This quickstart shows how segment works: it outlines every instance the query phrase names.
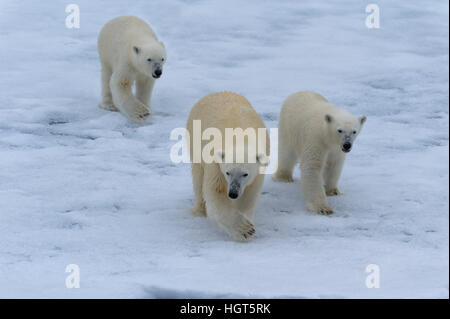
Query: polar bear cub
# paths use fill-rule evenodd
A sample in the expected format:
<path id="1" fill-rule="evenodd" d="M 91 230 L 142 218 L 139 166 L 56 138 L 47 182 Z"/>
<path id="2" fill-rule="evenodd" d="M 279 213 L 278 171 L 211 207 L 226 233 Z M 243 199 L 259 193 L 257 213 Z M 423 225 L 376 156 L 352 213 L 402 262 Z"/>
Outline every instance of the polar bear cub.
<path id="1" fill-rule="evenodd" d="M 208 95 L 202 98 L 191 110 L 187 124 L 187 141 L 189 146 L 192 165 L 192 176 L 195 199 L 191 215 L 208 217 L 211 221 L 237 241 L 249 241 L 255 233 L 253 222 L 253 213 L 259 199 L 264 179 L 264 170 L 267 165 L 270 147 L 267 130 L 262 120 L 245 97 L 231 92 L 222 92 Z M 258 148 L 257 143 L 264 146 Z"/>
<path id="2" fill-rule="evenodd" d="M 150 100 L 155 80 L 162 75 L 163 66 L 166 60 L 166 51 L 163 43 L 158 40 L 154 32 L 146 22 L 134 16 L 123 16 L 110 20 L 102 29 L 98 38 L 98 48 L 101 64 L 102 102 L 98 107 L 111 111 L 119 111 L 138 124 L 143 122 L 151 115 Z M 132 87 L 136 81 L 136 95 L 133 95 Z"/>
<path id="3" fill-rule="evenodd" d="M 333 210 L 327 205 L 326 195 L 330 196 L 339 195 L 340 193 L 337 187 L 343 166 L 346 154 L 351 151 L 354 142 L 366 120 L 366 116 L 356 117 L 330 103 L 322 96 L 313 92 L 306 91 L 296 93 L 288 97 L 283 104 L 279 121 L 278 167 L 273 180 L 284 182 L 293 182 L 292 173 L 295 165 L 300 159 L 301 179 L 301 187 L 307 202 L 307 208 L 313 212 L 326 215 L 332 214 Z"/>

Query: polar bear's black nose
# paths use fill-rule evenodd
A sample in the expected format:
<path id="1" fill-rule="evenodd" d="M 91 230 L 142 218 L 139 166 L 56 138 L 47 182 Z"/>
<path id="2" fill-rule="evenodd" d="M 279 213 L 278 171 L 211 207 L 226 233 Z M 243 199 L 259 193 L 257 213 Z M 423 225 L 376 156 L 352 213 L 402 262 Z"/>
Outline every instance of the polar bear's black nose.
<path id="1" fill-rule="evenodd" d="M 236 199 L 238 197 L 238 193 L 233 191 L 230 191 L 228 195 L 231 199 Z"/>
<path id="2" fill-rule="evenodd" d="M 155 69 L 155 75 L 159 77 L 160 77 L 162 73 L 161 69 L 157 69 L 156 71 Z"/>
<path id="3" fill-rule="evenodd" d="M 348 142 L 347 142 L 343 144 L 343 149 L 346 151 L 350 150 L 352 146 L 352 144 Z"/>

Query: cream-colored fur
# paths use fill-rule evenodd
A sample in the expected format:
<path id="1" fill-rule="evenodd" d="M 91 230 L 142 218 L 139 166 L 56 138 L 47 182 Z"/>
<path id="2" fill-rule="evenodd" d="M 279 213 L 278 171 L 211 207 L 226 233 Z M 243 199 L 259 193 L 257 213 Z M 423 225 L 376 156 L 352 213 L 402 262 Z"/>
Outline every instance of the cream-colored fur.
<path id="1" fill-rule="evenodd" d="M 273 180 L 284 182 L 293 182 L 292 173 L 295 165 L 300 159 L 301 179 L 301 186 L 307 202 L 307 208 L 313 212 L 328 215 L 334 212 L 327 202 L 326 195 L 331 196 L 340 194 L 337 186 L 347 152 L 349 152 L 366 119 L 366 116 L 356 117 L 330 103 L 322 96 L 316 93 L 307 91 L 295 93 L 287 98 L 283 104 L 279 121 L 278 168 Z M 350 145 L 349 149 L 344 148 Z"/>
<path id="2" fill-rule="evenodd" d="M 98 107 L 111 111 L 120 111 L 131 120 L 138 123 L 144 122 L 151 115 L 150 100 L 155 80 L 161 75 L 163 65 L 166 59 L 164 44 L 158 40 L 154 32 L 146 22 L 134 16 L 121 16 L 106 23 L 99 34 L 98 43 L 98 50 L 101 62 L 102 102 Z M 136 82 L 136 95 L 133 94 L 132 89 L 134 82 Z"/>
<path id="3" fill-rule="evenodd" d="M 198 216 L 206 216 L 214 223 L 236 240 L 241 241 L 246 241 L 252 238 L 255 232 L 253 221 L 253 211 L 257 205 L 265 175 L 260 173 L 259 169 L 264 163 L 257 157 L 254 161 L 246 158 L 246 162 L 237 164 L 235 160 L 231 163 L 222 163 L 215 161 L 211 163 L 205 163 L 202 158 L 201 163 L 192 163 L 192 173 L 195 202 L 191 214 Z M 231 92 L 222 92 L 208 95 L 203 98 L 192 108 L 187 123 L 187 127 L 190 137 L 189 143 L 191 160 L 193 159 L 194 146 L 193 125 L 193 120 L 201 120 L 202 133 L 206 128 L 218 128 L 222 134 L 222 145 L 225 145 L 225 128 L 255 128 L 266 128 L 262 120 L 245 97 Z M 228 172 L 245 172 L 248 176 L 242 178 L 242 194 L 236 199 L 231 199 L 228 192 L 231 179 Z M 267 148 L 265 156 L 269 156 L 269 137 L 266 130 Z M 210 141 L 202 141 L 201 150 Z M 243 147 L 235 144 L 233 148 Z M 224 154 L 220 150 L 215 154 Z M 223 152 L 230 152 L 228 148 Z"/>

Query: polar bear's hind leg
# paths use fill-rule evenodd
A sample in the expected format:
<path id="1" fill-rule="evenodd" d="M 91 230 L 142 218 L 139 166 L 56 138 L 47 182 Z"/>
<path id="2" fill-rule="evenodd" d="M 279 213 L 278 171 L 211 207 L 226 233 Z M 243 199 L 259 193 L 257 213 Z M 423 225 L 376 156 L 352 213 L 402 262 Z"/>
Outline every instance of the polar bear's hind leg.
<path id="1" fill-rule="evenodd" d="M 106 65 L 102 65 L 101 76 L 102 97 L 102 101 L 99 105 L 99 108 L 110 111 L 118 112 L 120 110 L 116 107 L 115 107 L 113 102 L 112 95 L 110 87 L 110 81 L 112 73 L 110 68 Z"/>
<path id="2" fill-rule="evenodd" d="M 281 146 L 283 147 L 279 147 L 279 152 L 278 165 L 277 170 L 273 178 L 276 181 L 289 183 L 293 182 L 293 170 L 298 160 L 297 156 L 294 150 Z"/>

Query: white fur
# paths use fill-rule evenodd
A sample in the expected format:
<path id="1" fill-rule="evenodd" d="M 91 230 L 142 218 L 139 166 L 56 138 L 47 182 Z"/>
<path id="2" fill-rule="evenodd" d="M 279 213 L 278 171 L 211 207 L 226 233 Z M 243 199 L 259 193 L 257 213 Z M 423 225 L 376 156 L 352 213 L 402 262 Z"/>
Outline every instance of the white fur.
<path id="1" fill-rule="evenodd" d="M 165 49 L 163 43 L 159 42 L 155 34 L 146 22 L 136 17 L 130 16 L 121 16 L 110 21 L 102 28 L 98 40 L 98 50 L 100 58 L 102 71 L 102 102 L 99 107 L 112 111 L 120 111 L 133 121 L 139 123 L 143 122 L 151 115 L 150 100 L 156 76 L 156 69 L 162 71 L 162 67 L 166 59 Z M 133 95 L 132 86 L 136 81 L 136 95 Z"/>
<path id="2" fill-rule="evenodd" d="M 366 116 L 356 117 L 330 103 L 322 96 L 313 92 L 298 92 L 288 97 L 283 104 L 280 116 L 279 124 L 278 167 L 273 179 L 283 182 L 293 182 L 292 173 L 295 165 L 300 159 L 301 179 L 301 186 L 307 202 L 307 208 L 313 212 L 328 215 L 334 212 L 327 203 L 326 196 L 339 195 L 338 184 L 345 158 L 345 146 L 352 145 L 366 119 Z"/>
<path id="3" fill-rule="evenodd" d="M 253 213 L 259 198 L 264 179 L 264 175 L 260 173 L 259 168 L 266 163 L 266 156 L 270 149 L 268 133 L 266 134 L 267 146 L 267 154 L 258 154 L 252 159 L 245 154 L 246 161 L 242 163 L 224 163 L 227 152 L 236 152 L 238 147 L 249 147 L 233 145 L 234 149 L 216 150 L 215 159 L 212 163 L 192 163 L 192 174 L 195 199 L 194 206 L 190 213 L 196 216 L 207 216 L 211 221 L 237 241 L 246 241 L 251 239 L 255 232 L 253 221 Z M 229 92 L 211 94 L 201 99 L 191 110 L 187 124 L 187 129 L 190 136 L 189 142 L 191 159 L 193 158 L 193 120 L 201 120 L 202 131 L 208 128 L 216 128 L 220 130 L 223 138 L 225 134 L 225 128 L 257 128 L 266 128 L 262 120 L 245 97 Z M 230 194 L 234 191 L 239 197 L 231 200 Z M 233 181 L 241 186 L 237 189 L 233 189 Z M 210 141 L 202 141 L 202 148 Z"/>

